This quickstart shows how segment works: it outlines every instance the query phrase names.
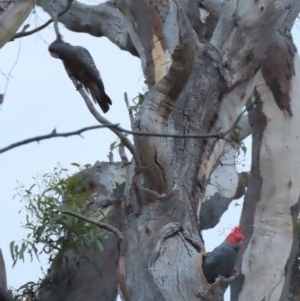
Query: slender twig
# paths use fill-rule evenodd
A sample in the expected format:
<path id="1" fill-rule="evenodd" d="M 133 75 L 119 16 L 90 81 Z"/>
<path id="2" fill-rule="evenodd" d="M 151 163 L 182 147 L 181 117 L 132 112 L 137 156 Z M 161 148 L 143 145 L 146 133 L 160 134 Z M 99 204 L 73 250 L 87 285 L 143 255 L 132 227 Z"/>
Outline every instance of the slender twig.
<path id="1" fill-rule="evenodd" d="M 127 93 L 125 91 L 124 96 L 124 100 L 129 114 L 131 125 L 132 129 L 133 128 L 134 120 L 134 118 L 132 110 L 130 107 Z"/>
<path id="2" fill-rule="evenodd" d="M 65 214 L 72 216 L 87 222 L 94 225 L 98 226 L 98 227 L 106 230 L 111 232 L 117 236 L 120 240 L 124 239 L 124 237 L 120 230 L 109 224 L 101 222 L 96 221 L 88 218 L 82 215 L 75 212 L 65 210 L 61 210 L 62 213 Z"/>
<path id="3" fill-rule="evenodd" d="M 62 36 L 59 31 L 58 22 L 58 15 L 56 10 L 54 6 L 54 0 L 51 0 L 51 6 L 53 11 L 52 14 L 52 18 L 54 23 L 53 23 L 55 34 L 56 32 L 57 41 L 58 39 L 62 40 Z M 71 2 L 72 4 L 72 1 Z"/>
<path id="4" fill-rule="evenodd" d="M 16 34 L 15 35 L 12 39 L 12 40 L 26 36 L 33 34 L 45 28 L 54 21 L 54 18 L 50 18 L 49 20 L 42 25 L 34 29 L 29 31 L 25 31 L 24 29 L 20 32 Z M 66 13 L 70 8 L 72 4 L 73 0 L 69 0 L 66 7 L 60 12 L 57 15 L 57 17 L 59 17 Z M 24 27 L 25 28 L 26 24 Z"/>
<path id="5" fill-rule="evenodd" d="M 27 144 L 34 142 L 37 142 L 48 139 L 60 137 L 67 137 L 75 135 L 79 135 L 80 136 L 83 132 L 97 129 L 102 128 L 107 128 L 107 126 L 103 125 L 98 125 L 94 126 L 91 126 L 82 128 L 78 130 L 69 132 L 57 133 L 55 128 L 51 133 L 44 135 L 42 135 L 30 138 L 11 144 L 10 145 L 0 149 L 0 153 L 3 153 L 14 148 Z"/>

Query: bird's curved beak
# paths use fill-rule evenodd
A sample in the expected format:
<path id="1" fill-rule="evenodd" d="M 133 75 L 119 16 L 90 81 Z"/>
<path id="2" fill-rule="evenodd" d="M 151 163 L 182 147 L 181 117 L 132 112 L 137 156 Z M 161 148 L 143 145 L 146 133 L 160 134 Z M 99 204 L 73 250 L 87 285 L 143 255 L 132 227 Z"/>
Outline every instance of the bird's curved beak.
<path id="1" fill-rule="evenodd" d="M 49 51 L 51 56 L 56 58 L 60 58 L 59 57 L 55 52 Z"/>

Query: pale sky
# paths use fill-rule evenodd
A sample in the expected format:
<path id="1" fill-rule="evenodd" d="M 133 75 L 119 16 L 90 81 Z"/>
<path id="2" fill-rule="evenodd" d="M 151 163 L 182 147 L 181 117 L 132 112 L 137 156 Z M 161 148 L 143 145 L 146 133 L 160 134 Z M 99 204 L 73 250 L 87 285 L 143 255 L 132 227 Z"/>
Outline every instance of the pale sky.
<path id="1" fill-rule="evenodd" d="M 55 59 L 48 54 L 48 45 L 55 39 L 54 28 L 50 26 L 38 33 L 6 44 L 0 51 L 0 94 L 5 93 L 4 103 L 0 109 L 0 148 L 26 138 L 49 133 L 55 128 L 59 133 L 74 130 L 97 123 L 86 107 L 84 102 L 68 77 L 60 60 Z M 25 233 L 21 226 L 24 221 L 24 213 L 17 213 L 23 208 L 17 199 L 13 199 L 18 182 L 29 186 L 35 182 L 31 177 L 51 171 L 59 163 L 70 170 L 74 170 L 70 163 L 75 162 L 83 165 L 87 163 L 94 164 L 97 160 L 106 161 L 110 145 L 116 138 L 108 129 L 103 129 L 84 133 L 82 137 L 58 138 L 35 143 L 17 148 L 0 155 L 0 200 L 1 204 L 0 219 L 0 227 L 1 231 L 0 242 L 6 264 L 8 286 L 17 287 L 31 280 L 35 280 L 41 275 L 39 262 L 35 261 L 31 263 L 28 257 L 25 264 L 19 263 L 12 269 L 12 262 L 9 249 L 9 243 L 13 240 L 21 240 Z M 125 106 L 123 94 L 127 92 L 130 99 L 142 92 L 144 87 L 142 71 L 139 60 L 126 52 L 120 50 L 106 38 L 97 38 L 84 34 L 73 33 L 65 30 L 61 24 L 60 29 L 66 41 L 74 45 L 81 45 L 89 50 L 101 74 L 107 93 L 112 100 L 113 104 L 105 117 L 115 123 L 119 123 L 126 128 L 130 128 L 127 110 Z M 227 233 L 221 230 L 225 228 L 229 230 L 238 223 L 241 206 L 236 206 L 239 202 L 233 202 L 231 208 L 223 218 L 220 226 L 212 231 L 204 234 L 207 250 L 210 250 L 224 239 Z M 31 14 L 30 19 L 32 26 L 43 24 L 50 17 L 38 8 L 36 14 Z M 294 34 L 296 41 L 300 41 L 300 29 L 296 27 Z M 250 164 L 248 159 L 245 164 L 245 169 L 249 169 Z M 42 264 L 46 270 L 46 259 Z M 120 160 L 116 153 L 115 160 Z M 249 156 L 251 148 L 247 147 Z"/>

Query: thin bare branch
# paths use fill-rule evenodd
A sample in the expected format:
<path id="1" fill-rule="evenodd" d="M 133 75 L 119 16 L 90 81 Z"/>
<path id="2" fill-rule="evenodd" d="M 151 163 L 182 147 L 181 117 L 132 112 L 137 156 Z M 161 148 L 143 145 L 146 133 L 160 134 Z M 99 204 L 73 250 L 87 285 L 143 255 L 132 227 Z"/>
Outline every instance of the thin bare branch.
<path id="1" fill-rule="evenodd" d="M 3 153 L 10 150 L 20 146 L 34 142 L 37 142 L 48 139 L 60 137 L 67 137 L 77 135 L 81 135 L 83 132 L 101 128 L 106 128 L 109 126 L 101 125 L 95 125 L 97 126 L 93 126 L 85 127 L 75 131 L 61 133 L 57 133 L 55 128 L 51 133 L 48 134 L 34 137 L 25 139 L 21 141 L 17 142 L 5 147 L 0 149 L 0 153 Z"/>
<path id="2" fill-rule="evenodd" d="M 96 221 L 88 218 L 82 215 L 75 212 L 64 210 L 61 211 L 63 214 L 66 214 L 77 218 L 87 222 L 91 224 L 95 225 L 100 228 L 104 229 L 111 232 L 117 236 L 120 240 L 124 239 L 124 237 L 120 230 L 109 224 L 101 222 Z"/>
<path id="3" fill-rule="evenodd" d="M 26 27 L 27 26 L 29 25 L 25 25 L 22 31 L 16 34 L 15 35 L 12 39 L 12 40 L 23 37 L 31 35 L 45 28 L 55 20 L 55 17 L 54 17 L 52 18 L 51 18 L 46 22 L 42 25 L 34 29 L 29 31 L 25 31 Z M 57 15 L 57 17 L 59 17 L 66 13 L 71 7 L 73 0 L 69 0 L 66 7 L 60 12 Z"/>
<path id="4" fill-rule="evenodd" d="M 56 34 L 57 40 L 62 40 L 62 36 L 59 31 L 58 22 L 58 16 L 57 11 L 54 6 L 54 2 L 53 0 L 49 3 L 51 3 L 52 11 L 52 17 L 54 24 L 54 30 Z M 68 2 L 70 2 L 69 0 Z"/>
<path id="5" fill-rule="evenodd" d="M 131 127 L 133 127 L 134 122 L 134 118 L 132 110 L 130 107 L 127 93 L 125 91 L 124 95 L 124 99 L 129 115 L 131 123 Z"/>

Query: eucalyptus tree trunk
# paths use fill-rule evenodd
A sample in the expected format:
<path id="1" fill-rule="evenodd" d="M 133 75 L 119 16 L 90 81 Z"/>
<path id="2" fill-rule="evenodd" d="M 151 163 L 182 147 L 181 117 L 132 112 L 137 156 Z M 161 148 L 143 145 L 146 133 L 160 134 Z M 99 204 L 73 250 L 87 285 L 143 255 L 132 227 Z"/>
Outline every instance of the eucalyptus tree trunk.
<path id="1" fill-rule="evenodd" d="M 214 301 L 223 299 L 224 283 L 219 282 L 209 286 L 202 273 L 202 253 L 205 249 L 200 230 L 214 226 L 226 208 L 217 210 L 223 200 L 227 203 L 241 194 L 241 180 L 234 167 L 230 174 L 232 185 L 230 191 L 219 189 L 211 193 L 208 188 L 217 178 L 212 176 L 220 169 L 226 170 L 219 159 L 228 153 L 234 131 L 244 108 L 248 108 L 253 134 L 253 159 L 250 178 L 241 220 L 247 240 L 240 259 L 241 275 L 233 286 L 232 300 L 246 301 L 253 300 L 285 301 L 289 290 L 290 275 L 297 244 L 293 241 L 298 210 L 300 185 L 300 131 L 298 115 L 300 111 L 299 94 L 299 58 L 290 35 L 290 30 L 300 9 L 300 1 L 292 0 L 230 1 L 225 4 L 215 0 L 200 1 L 192 0 L 116 0 L 93 6 L 84 5 L 74 1 L 70 10 L 59 19 L 71 30 L 88 32 L 96 36 L 105 36 L 122 49 L 140 58 L 146 82 L 149 89 L 133 124 L 133 131 L 167 135 L 165 137 L 147 136 L 134 136 L 134 158 L 127 176 L 127 184 L 122 205 L 122 231 L 124 238 L 120 243 L 117 266 L 119 292 L 124 300 L 198 300 Z M 213 220 L 203 221 L 208 211 L 201 211 L 201 205 L 213 201 L 217 196 L 221 200 L 213 206 Z M 53 6 L 58 12 L 65 7 L 67 1 L 53 1 Z M 47 11 L 51 11 L 50 1 L 44 1 L 39 4 Z M 223 175 L 218 186 L 224 183 L 228 175 Z M 229 155 L 232 163 L 236 151 L 231 151 Z M 196 138 L 190 135 L 203 135 Z"/>

